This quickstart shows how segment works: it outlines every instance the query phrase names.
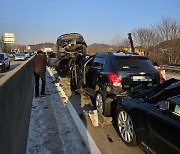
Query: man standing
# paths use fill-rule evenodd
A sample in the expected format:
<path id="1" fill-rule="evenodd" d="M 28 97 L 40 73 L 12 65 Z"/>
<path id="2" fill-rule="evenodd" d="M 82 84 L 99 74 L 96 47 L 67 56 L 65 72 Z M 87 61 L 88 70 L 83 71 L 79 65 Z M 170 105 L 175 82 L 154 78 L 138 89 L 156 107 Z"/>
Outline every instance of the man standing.
<path id="1" fill-rule="evenodd" d="M 41 95 L 45 95 L 45 88 L 46 76 L 45 71 L 46 73 L 47 58 L 45 54 L 45 52 L 44 54 L 41 50 L 39 51 L 38 51 L 33 60 L 33 68 L 35 79 L 35 97 L 38 97 L 39 95 L 39 79 L 40 77 L 42 82 L 41 91 Z"/>

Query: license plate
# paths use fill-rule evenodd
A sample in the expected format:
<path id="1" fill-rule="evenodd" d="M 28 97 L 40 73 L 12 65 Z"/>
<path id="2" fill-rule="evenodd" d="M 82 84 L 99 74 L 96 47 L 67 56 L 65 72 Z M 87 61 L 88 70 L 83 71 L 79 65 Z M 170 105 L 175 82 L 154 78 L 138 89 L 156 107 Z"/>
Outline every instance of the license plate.
<path id="1" fill-rule="evenodd" d="M 132 76 L 132 80 L 135 81 L 152 81 L 152 79 L 148 76 Z"/>

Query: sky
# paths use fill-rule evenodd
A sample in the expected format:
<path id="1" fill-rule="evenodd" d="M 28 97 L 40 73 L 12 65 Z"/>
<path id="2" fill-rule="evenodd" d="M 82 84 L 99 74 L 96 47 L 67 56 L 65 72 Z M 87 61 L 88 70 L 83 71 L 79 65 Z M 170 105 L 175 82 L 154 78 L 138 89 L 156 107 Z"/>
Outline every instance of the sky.
<path id="1" fill-rule="evenodd" d="M 112 40 L 117 34 L 123 37 L 127 37 L 127 33 L 131 32 L 135 29 L 140 28 L 149 28 L 154 25 L 160 22 L 162 17 L 169 17 L 173 18 L 180 20 L 180 0 L 109 0 L 2 0 L 0 3 L 0 36 L 7 32 L 8 33 L 14 33 L 15 37 L 15 43 L 23 45 L 51 42 L 49 43 L 56 43 L 57 37 L 61 35 L 66 33 L 77 32 L 83 35 L 84 38 L 88 45 L 95 43 L 101 43 L 112 44 Z"/>

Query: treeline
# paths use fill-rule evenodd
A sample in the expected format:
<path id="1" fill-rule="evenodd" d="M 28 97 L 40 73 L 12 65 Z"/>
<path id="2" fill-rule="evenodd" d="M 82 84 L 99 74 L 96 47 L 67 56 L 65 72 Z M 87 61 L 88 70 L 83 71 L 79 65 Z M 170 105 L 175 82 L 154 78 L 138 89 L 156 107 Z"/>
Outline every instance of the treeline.
<path id="1" fill-rule="evenodd" d="M 145 28 L 143 27 L 132 30 L 132 35 L 134 43 L 135 46 L 139 46 L 143 48 L 144 48 L 145 54 L 145 55 L 149 57 L 151 61 L 156 62 L 161 64 L 176 65 L 180 65 L 180 20 L 169 17 L 162 17 L 160 21 L 154 25 L 153 25 L 149 28 Z M 126 47 L 130 45 L 127 38 L 123 38 L 118 34 L 112 39 L 112 43 L 117 46 L 126 46 Z"/>
<path id="2" fill-rule="evenodd" d="M 56 47 L 54 43 L 39 43 L 41 44 L 37 44 L 29 45 L 32 51 L 33 50 L 35 51 L 42 50 L 45 48 L 52 48 L 52 49 L 54 52 Z"/>

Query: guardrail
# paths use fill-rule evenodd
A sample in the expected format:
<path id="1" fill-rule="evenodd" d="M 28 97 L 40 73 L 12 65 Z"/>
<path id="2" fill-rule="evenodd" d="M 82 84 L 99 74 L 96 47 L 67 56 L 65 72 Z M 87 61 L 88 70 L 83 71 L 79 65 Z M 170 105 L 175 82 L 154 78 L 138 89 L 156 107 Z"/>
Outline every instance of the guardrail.
<path id="1" fill-rule="evenodd" d="M 163 65 L 165 69 L 166 70 L 179 71 L 180 71 L 180 66 L 173 66 Z"/>

